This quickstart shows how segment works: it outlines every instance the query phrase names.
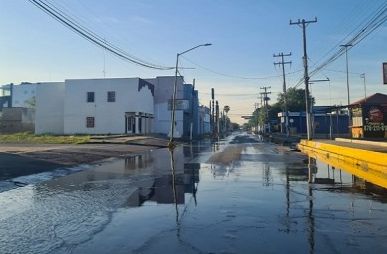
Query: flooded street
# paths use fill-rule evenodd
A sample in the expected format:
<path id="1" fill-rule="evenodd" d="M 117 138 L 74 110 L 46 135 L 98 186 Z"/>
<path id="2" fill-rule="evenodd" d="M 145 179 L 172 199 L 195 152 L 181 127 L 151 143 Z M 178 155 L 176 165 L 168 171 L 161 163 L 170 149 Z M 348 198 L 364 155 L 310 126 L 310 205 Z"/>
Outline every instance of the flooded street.
<path id="1" fill-rule="evenodd" d="M 85 170 L 51 180 L 6 191 L 0 193 L 0 253 L 310 253 L 364 253 L 368 252 L 383 253 L 387 252 L 387 195 L 385 190 L 326 163 L 276 145 L 262 142 L 256 137 L 240 132 L 214 144 L 207 141 L 178 147 L 172 155 L 167 149 L 159 149 L 123 159 L 115 159 Z"/>

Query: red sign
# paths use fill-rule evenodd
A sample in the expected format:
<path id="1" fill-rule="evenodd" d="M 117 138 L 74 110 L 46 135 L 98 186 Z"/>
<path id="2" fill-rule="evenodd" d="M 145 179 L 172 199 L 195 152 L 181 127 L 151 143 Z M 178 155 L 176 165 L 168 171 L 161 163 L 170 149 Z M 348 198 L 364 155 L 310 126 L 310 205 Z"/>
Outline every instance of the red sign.
<path id="1" fill-rule="evenodd" d="M 383 82 L 386 86 L 387 82 L 387 63 L 383 63 Z"/>

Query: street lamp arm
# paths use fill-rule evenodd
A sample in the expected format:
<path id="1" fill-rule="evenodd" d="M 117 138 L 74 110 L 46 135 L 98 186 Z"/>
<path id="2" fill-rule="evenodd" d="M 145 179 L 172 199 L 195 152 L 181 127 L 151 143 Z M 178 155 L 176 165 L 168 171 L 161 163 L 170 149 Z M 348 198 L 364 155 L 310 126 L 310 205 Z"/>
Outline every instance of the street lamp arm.
<path id="1" fill-rule="evenodd" d="M 207 44 L 201 44 L 196 46 L 192 48 L 187 50 L 180 53 L 178 53 L 178 56 L 182 55 L 199 47 L 206 46 L 210 46 L 213 44 L 209 43 L 205 43 Z"/>
<path id="2" fill-rule="evenodd" d="M 172 100 L 171 122 L 171 125 L 170 140 L 168 144 L 169 149 L 172 150 L 174 149 L 175 145 L 173 141 L 174 137 L 175 121 L 176 100 L 177 82 L 178 67 L 179 61 L 179 56 L 195 49 L 204 46 L 210 46 L 213 44 L 209 43 L 205 43 L 207 44 L 201 44 L 187 50 L 180 53 L 177 53 L 176 60 L 175 75 L 173 91 Z"/>

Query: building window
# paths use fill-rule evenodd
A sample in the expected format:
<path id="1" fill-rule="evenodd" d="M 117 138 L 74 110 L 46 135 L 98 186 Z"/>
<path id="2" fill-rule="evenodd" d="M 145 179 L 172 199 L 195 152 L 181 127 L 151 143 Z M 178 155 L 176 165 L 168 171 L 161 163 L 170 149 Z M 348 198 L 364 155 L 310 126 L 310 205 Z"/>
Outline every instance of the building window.
<path id="1" fill-rule="evenodd" d="M 116 96 L 115 91 L 108 91 L 107 94 L 107 101 L 110 102 L 115 102 L 115 98 L 116 100 L 115 96 L 115 94 Z"/>
<path id="2" fill-rule="evenodd" d="M 89 128 L 94 128 L 95 126 L 95 118 L 93 117 L 86 117 L 86 127 Z"/>
<path id="3" fill-rule="evenodd" d="M 89 103 L 93 103 L 95 100 L 95 93 L 93 92 L 87 92 L 87 102 Z"/>

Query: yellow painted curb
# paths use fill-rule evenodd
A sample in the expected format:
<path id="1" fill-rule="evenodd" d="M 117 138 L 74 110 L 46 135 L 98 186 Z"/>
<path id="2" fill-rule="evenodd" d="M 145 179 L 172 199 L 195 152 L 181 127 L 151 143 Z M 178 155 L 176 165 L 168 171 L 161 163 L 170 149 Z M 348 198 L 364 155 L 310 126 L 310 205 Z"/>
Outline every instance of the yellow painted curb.
<path id="1" fill-rule="evenodd" d="M 353 148 L 331 144 L 315 141 L 302 140 L 298 146 L 301 151 L 311 157 L 318 159 L 323 162 L 340 169 L 344 170 L 365 180 L 374 184 L 387 188 L 387 153 L 377 152 Z"/>
<path id="2" fill-rule="evenodd" d="M 373 165 L 373 168 L 380 170 L 387 171 L 387 153 L 377 152 L 366 150 L 347 147 L 315 141 L 301 140 L 299 146 L 300 150 L 305 149 L 313 150 L 317 152 L 335 154 L 339 156 L 343 156 L 348 158 L 348 160 L 352 160 L 356 164 L 360 164 L 365 162 L 368 164 Z"/>

